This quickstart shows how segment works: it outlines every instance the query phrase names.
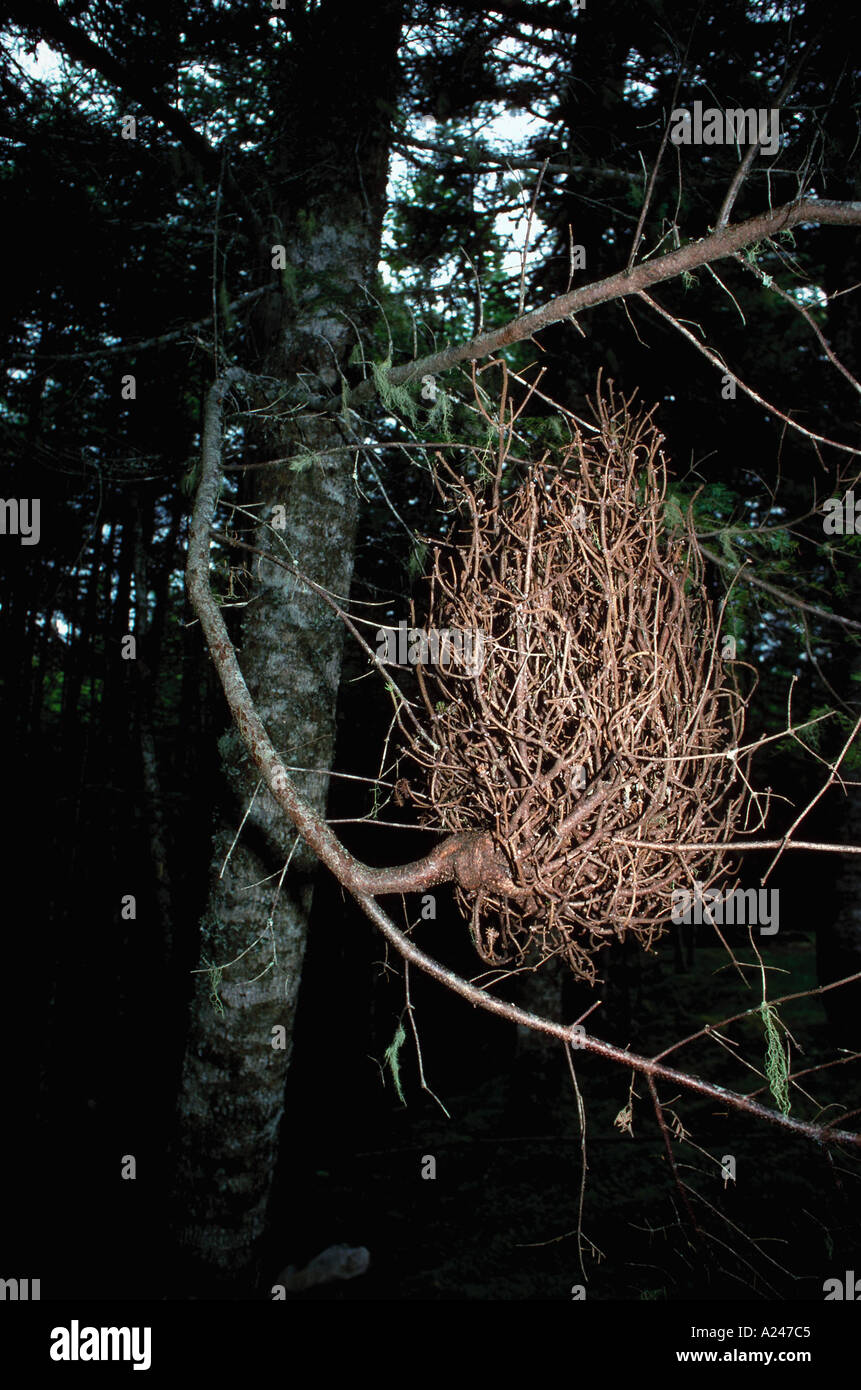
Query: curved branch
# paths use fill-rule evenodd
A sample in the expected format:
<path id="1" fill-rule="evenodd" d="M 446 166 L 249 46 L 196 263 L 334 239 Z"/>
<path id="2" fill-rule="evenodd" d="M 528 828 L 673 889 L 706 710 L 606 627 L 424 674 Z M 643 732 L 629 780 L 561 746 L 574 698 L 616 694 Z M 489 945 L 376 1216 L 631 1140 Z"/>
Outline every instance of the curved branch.
<path id="1" fill-rule="evenodd" d="M 190 600 L 197 614 L 224 689 L 232 715 L 245 744 L 275 798 L 317 857 L 354 893 L 379 894 L 417 891 L 453 880 L 472 893 L 483 885 L 505 892 L 516 893 L 489 833 L 461 832 L 451 836 L 425 858 L 405 866 L 378 869 L 367 866 L 350 854 L 315 811 L 299 794 L 257 714 L 209 580 L 210 527 L 217 503 L 221 474 L 221 426 L 223 402 L 227 390 L 246 376 L 240 369 L 232 369 L 209 389 L 202 441 L 202 473 L 190 526 L 186 584 Z"/>
<path id="2" fill-rule="evenodd" d="M 745 1096 L 584 1034 L 579 1028 L 543 1019 L 482 991 L 427 956 L 395 926 L 373 896 L 373 892 L 398 891 L 395 875 L 408 871 L 421 877 L 426 860 L 400 870 L 373 871 L 354 858 L 296 789 L 255 708 L 209 582 L 209 529 L 217 504 L 220 481 L 221 423 L 224 394 L 245 374 L 234 368 L 212 386 L 208 396 L 204 422 L 202 471 L 191 523 L 186 581 L 190 600 L 199 618 L 231 712 L 242 739 L 273 796 L 318 858 L 330 869 L 402 957 L 474 1005 L 516 1023 L 635 1070 L 653 1080 L 661 1079 L 786 1130 L 823 1143 L 846 1143 L 861 1147 L 861 1134 L 793 1119 Z M 486 871 L 481 835 L 454 836 L 436 851 L 438 882 L 463 870 L 469 883 L 470 866 Z"/>

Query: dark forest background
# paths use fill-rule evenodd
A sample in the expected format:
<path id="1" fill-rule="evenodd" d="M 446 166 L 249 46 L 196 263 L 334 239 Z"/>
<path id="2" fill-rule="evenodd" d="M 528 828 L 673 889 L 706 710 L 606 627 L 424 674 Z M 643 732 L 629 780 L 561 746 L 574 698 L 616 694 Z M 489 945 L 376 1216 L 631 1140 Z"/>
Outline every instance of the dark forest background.
<path id="1" fill-rule="evenodd" d="M 205 395 L 217 371 L 235 363 L 283 382 L 289 417 L 267 433 L 240 396 L 228 403 L 225 461 L 233 466 L 302 451 L 296 417 L 370 376 L 370 363 L 397 365 L 517 316 L 567 288 L 570 240 L 586 249 L 575 287 L 625 266 L 648 179 L 673 104 L 769 107 L 790 72 L 779 156 L 756 161 L 732 213 L 736 221 L 798 196 L 859 200 L 858 76 L 838 5 L 620 3 L 379 6 L 77 3 L 13 5 L 2 32 L 2 177 L 7 267 L 0 319 L 5 348 L 0 410 L 0 496 L 41 498 L 40 544 L 0 536 L 0 692 L 7 772 L 7 938 L 27 941 L 6 992 L 37 997 L 18 1038 L 25 1071 L 39 1054 L 38 1104 L 25 1123 L 48 1175 L 39 1190 L 39 1250 L 6 1212 L 7 1275 L 39 1267 L 43 1297 L 264 1298 L 278 1271 L 340 1241 L 370 1249 L 369 1273 L 295 1296 L 325 1299 L 566 1299 L 576 1283 L 581 1148 L 577 1106 L 561 1047 L 533 1041 L 413 972 L 410 981 L 428 1084 L 451 1116 L 420 1085 L 410 1036 L 399 1053 L 402 1103 L 385 1059 L 404 1009 L 402 972 L 369 922 L 326 871 L 315 882 L 277 1161 L 253 1278 L 208 1283 L 175 1237 L 177 1104 L 218 816 L 238 829 L 243 809 L 224 779 L 226 705 L 183 587 L 183 565 Z M 859 713 L 861 585 L 856 537 L 823 534 L 821 502 L 851 486 L 854 456 L 804 437 L 742 392 L 724 400 L 721 372 L 640 299 L 603 304 L 505 351 L 513 370 L 544 368 L 544 396 L 582 414 L 600 371 L 657 411 L 679 502 L 695 501 L 716 604 L 741 564 L 772 590 L 738 580 L 728 609 L 752 695 L 748 737 L 783 733 L 791 684 L 794 724 L 833 713 L 800 741 L 780 736 L 756 755 L 755 785 L 774 790 L 769 835 L 779 836 L 825 780 Z M 859 1266 L 858 1162 L 690 1096 L 673 1103 L 693 1141 L 676 1154 L 708 1236 L 693 1240 L 648 1102 L 636 1107 L 632 1135 L 613 1125 L 629 1098 L 629 1076 L 586 1054 L 576 1065 L 589 1123 L 583 1229 L 602 1257 L 588 1262 L 590 1300 L 821 1298 L 823 1280 Z M 857 387 L 826 357 L 811 320 L 850 372 L 858 337 L 859 240 L 853 227 L 809 225 L 714 266 L 656 287 L 654 295 L 767 401 L 818 436 L 857 446 Z M 445 531 L 425 452 L 378 445 L 476 438 L 468 371 L 439 376 L 453 406 L 447 423 L 375 398 L 359 407 L 369 447 L 348 455 L 357 513 L 351 595 L 355 613 L 397 623 L 422 593 L 420 536 Z M 668 933 L 654 955 L 614 948 L 590 1025 L 598 1036 L 646 1054 L 762 1000 L 757 979 L 746 990 L 705 926 L 691 939 Z M 780 934 L 760 941 L 774 995 L 807 991 L 861 969 L 861 862 L 846 855 L 787 853 L 768 884 L 780 890 Z M 783 1007 L 797 1069 L 820 1066 L 792 1113 L 827 1119 L 861 1106 L 858 984 Z M 708 233 L 739 162 L 734 148 L 667 150 L 650 199 L 643 246 L 662 251 Z M 334 713 L 334 773 L 376 779 L 393 706 L 362 652 L 346 639 Z M 352 851 L 369 864 L 404 863 L 436 842 L 389 800 L 377 814 L 370 782 L 332 776 L 327 814 Z M 363 282 L 306 252 L 326 240 L 333 207 L 366 198 L 379 227 Z M 861 844 L 860 761 L 850 749 L 843 774 L 803 822 L 803 839 Z M 438 890 L 436 920 L 419 926 L 422 948 L 461 975 L 477 973 L 468 931 L 447 889 Z M 767 1085 L 726 1049 L 699 1042 L 676 1059 L 683 1068 L 771 1103 Z M 237 606 L 253 595 L 253 574 L 224 548 L 215 550 L 217 591 Z M 301 316 L 321 303 L 341 324 L 331 379 Z M 533 402 L 521 424 L 537 451 L 553 436 L 553 407 Z M 733 1030 L 741 1052 L 763 1068 L 765 1036 L 755 1016 Z M 223 500 L 253 506 L 257 474 L 227 471 Z M 32 1159 L 7 1143 L 8 1193 L 24 1192 Z M 726 1185 L 702 1153 L 737 1155 L 739 1181 Z M 596 996 L 571 983 L 560 1000 L 571 1020 Z M 771 855 L 745 855 L 742 883 L 755 886 Z M 523 274 L 510 253 L 535 205 Z M 225 610 L 243 664 L 243 606 Z M 286 464 L 283 485 L 302 487 L 313 468 Z M 285 243 L 291 268 L 273 271 L 267 248 Z M 423 1154 L 437 1156 L 437 1180 L 418 1180 Z M 416 921 L 417 905 L 390 901 L 397 921 Z M 137 1180 L 119 1180 L 121 1155 L 136 1156 Z M 137 636 L 136 660 L 121 657 L 127 634 Z"/>

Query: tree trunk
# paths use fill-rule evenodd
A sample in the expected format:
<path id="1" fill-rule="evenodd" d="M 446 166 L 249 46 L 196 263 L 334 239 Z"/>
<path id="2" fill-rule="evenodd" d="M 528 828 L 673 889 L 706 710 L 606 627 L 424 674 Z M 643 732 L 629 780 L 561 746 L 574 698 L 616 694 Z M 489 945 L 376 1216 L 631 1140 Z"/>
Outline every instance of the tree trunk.
<path id="1" fill-rule="evenodd" d="M 215 831 L 210 896 L 201 931 L 201 973 L 197 973 L 181 1090 L 175 1202 L 179 1237 L 210 1292 L 251 1288 L 255 1275 L 255 1244 L 262 1235 L 275 1163 L 316 860 L 301 846 L 265 788 L 256 795 L 257 776 L 233 731 L 221 743 L 225 775 L 234 795 Z M 388 2 L 357 13 L 326 3 L 297 22 L 280 85 L 285 104 L 273 123 L 288 132 L 278 174 L 282 200 L 273 195 L 272 244 L 285 247 L 288 269 L 279 273 L 255 321 L 256 370 L 293 384 L 296 373 L 331 395 L 368 311 L 363 288 L 374 276 L 379 255 L 390 121 L 380 94 L 394 91 L 401 5 Z M 297 784 L 317 810 L 325 810 L 343 643 L 343 625 L 330 608 L 295 577 L 270 562 L 250 565 L 255 584 L 245 618 L 239 661 L 262 718 L 288 764 L 322 770 L 297 775 Z M 344 443 L 356 441 L 354 417 L 308 416 L 279 427 L 268 422 L 257 436 L 264 459 L 309 451 L 314 463 L 298 472 L 284 465 L 251 473 L 253 513 L 259 520 L 254 544 L 282 557 L 338 598 L 350 594 L 357 512 L 353 456 Z M 272 247 L 262 253 L 271 266 Z"/>

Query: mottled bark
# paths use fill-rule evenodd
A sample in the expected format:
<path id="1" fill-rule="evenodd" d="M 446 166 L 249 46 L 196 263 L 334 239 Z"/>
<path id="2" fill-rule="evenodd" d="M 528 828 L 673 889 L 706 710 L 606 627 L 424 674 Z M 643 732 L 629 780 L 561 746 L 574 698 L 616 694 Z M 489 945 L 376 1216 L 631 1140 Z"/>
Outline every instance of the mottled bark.
<path id="1" fill-rule="evenodd" d="M 214 833 L 210 897 L 201 932 L 201 966 L 195 987 L 181 1089 L 175 1206 L 179 1235 L 208 1291 L 252 1288 L 255 1270 L 255 1244 L 263 1232 L 277 1150 L 316 859 L 297 838 L 233 730 L 220 742 L 225 776 L 233 795 Z M 325 393 L 335 390 L 370 302 L 362 289 L 372 281 L 378 261 L 390 133 L 386 99 L 394 93 L 401 6 L 388 0 L 371 11 L 351 12 L 329 3 L 304 16 L 283 52 L 274 125 L 284 132 L 269 188 L 271 241 L 258 246 L 261 278 L 270 282 L 250 322 L 251 370 L 290 384 L 299 373 Z M 244 617 L 241 648 L 242 671 L 270 736 L 287 763 L 325 770 L 295 777 L 311 808 L 325 812 L 343 642 L 343 626 L 321 598 L 279 566 L 262 561 L 252 567 L 254 586 Z M 357 513 L 352 458 L 342 445 L 356 440 L 353 420 L 336 414 L 261 419 L 249 438 L 265 457 L 310 452 L 313 464 L 299 473 L 283 467 L 254 472 L 247 504 L 259 521 L 254 544 L 286 559 L 336 596 L 350 594 Z M 288 272 L 272 268 L 272 247 L 285 247 Z"/>
<path id="2" fill-rule="evenodd" d="M 283 1095 L 311 901 L 314 856 L 301 844 L 265 786 L 256 792 L 259 777 L 233 729 L 221 741 L 224 769 L 235 797 L 214 836 L 210 898 L 202 927 L 201 962 L 223 967 L 217 976 L 198 974 L 182 1081 L 179 1181 L 188 1204 L 181 1240 L 220 1282 L 248 1276 L 254 1243 L 263 1231 L 283 1109 Z M 258 586 L 245 628 L 242 656 L 245 677 L 276 745 L 290 764 L 327 768 L 334 752 L 335 711 L 343 638 L 343 629 L 323 602 L 278 567 L 263 563 L 257 572 Z M 295 476 L 285 497 L 288 545 L 303 569 L 337 594 L 349 593 L 356 517 L 353 481 L 341 455 L 322 456 L 312 470 Z M 325 776 L 296 774 L 303 791 L 316 810 L 324 813 L 329 782 Z M 262 490 L 263 513 L 278 497 L 276 480 L 269 478 Z M 279 870 L 290 859 L 289 870 L 279 891 Z M 243 813 L 253 805 L 235 844 Z M 322 425 L 315 431 L 318 445 L 324 445 Z"/>

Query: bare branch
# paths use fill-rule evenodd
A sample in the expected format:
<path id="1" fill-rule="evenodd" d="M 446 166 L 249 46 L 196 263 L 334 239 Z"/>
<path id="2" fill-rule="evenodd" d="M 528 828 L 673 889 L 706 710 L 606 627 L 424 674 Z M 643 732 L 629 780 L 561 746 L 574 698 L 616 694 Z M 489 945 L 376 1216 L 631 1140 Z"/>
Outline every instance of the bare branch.
<path id="1" fill-rule="evenodd" d="M 844 854 L 861 854 L 861 845 L 845 845 L 822 842 L 790 841 L 786 842 L 782 839 L 771 839 L 725 842 L 678 842 L 668 846 L 653 841 L 617 837 L 616 843 L 627 845 L 633 848 L 648 848 L 652 849 L 667 848 L 686 853 L 697 851 L 723 850 L 729 853 L 770 849 L 794 850 Z"/>
<path id="2" fill-rule="evenodd" d="M 672 122 L 672 112 L 675 108 L 680 86 L 685 70 L 696 20 L 690 31 L 684 55 L 679 63 L 671 102 L 671 116 L 666 122 L 660 145 L 647 184 L 628 260 L 628 270 L 632 268 L 639 248 L 645 222 L 651 202 L 658 173 L 668 141 Z"/>
<path id="3" fill-rule="evenodd" d="M 861 393 L 861 383 L 847 368 L 836 355 L 817 324 L 808 309 L 789 294 L 757 265 L 740 254 L 735 258 L 742 267 L 757 278 L 764 288 L 776 294 L 796 312 L 800 314 L 816 336 L 823 350 L 836 369 L 840 371 L 857 392 Z M 837 298 L 836 294 L 830 298 Z"/>
<path id="4" fill-rule="evenodd" d="M 841 451 L 856 455 L 861 454 L 860 450 L 807 429 L 761 396 L 738 377 L 718 354 L 697 339 L 684 324 L 646 293 L 641 292 L 639 297 L 662 317 L 669 322 L 710 362 L 720 370 L 730 375 L 733 379 L 749 397 L 803 436 L 815 442 L 826 444 Z"/>
<path id="5" fill-rule="evenodd" d="M 696 541 L 700 552 L 705 558 L 720 567 L 734 569 L 738 578 L 776 597 L 783 603 L 810 613 L 823 620 L 836 623 L 848 629 L 861 632 L 861 622 L 835 613 L 800 599 L 786 591 L 748 572 L 748 567 L 738 565 Z"/>
<path id="6" fill-rule="evenodd" d="M 733 207 L 745 179 L 761 146 L 761 142 L 757 142 L 749 146 L 729 186 L 718 216 L 716 227 L 719 229 L 727 225 Z M 796 83 L 805 62 L 811 51 L 812 44 L 803 53 L 783 83 L 773 104 L 773 109 L 777 110 L 781 109 Z"/>
<path id="7" fill-rule="evenodd" d="M 124 341 L 110 346 L 96 347 L 72 353 L 22 353 L 13 355 L 13 360 L 71 361 L 107 357 L 121 354 L 127 356 L 161 346 L 168 343 L 187 340 L 189 335 L 213 322 L 214 315 L 210 314 L 202 318 L 185 324 L 179 328 L 147 339 L 130 342 Z M 235 313 L 268 292 L 269 286 L 261 286 L 239 296 L 228 305 L 228 312 Z M 249 469 L 255 465 L 244 465 Z"/>
<path id="8" fill-rule="evenodd" d="M 524 340 L 553 323 L 564 321 L 581 310 L 631 295 L 708 263 L 732 255 L 748 246 L 802 223 L 850 226 L 861 225 L 861 202 L 841 202 L 806 198 L 760 214 L 741 223 L 730 225 L 656 259 L 644 262 L 562 295 L 496 329 L 440 351 L 389 370 L 387 379 L 396 386 L 428 374 L 439 374 L 464 361 L 486 357 L 513 343 Z M 375 387 L 373 381 L 361 383 L 351 394 L 350 405 L 374 396 Z M 333 409 L 342 409 L 343 401 L 338 397 L 324 403 Z"/>
<path id="9" fill-rule="evenodd" d="M 635 183 L 640 177 L 638 171 L 629 171 L 599 164 L 570 163 L 520 157 L 493 150 L 479 142 L 473 147 L 479 157 L 477 162 L 473 159 L 472 151 L 457 144 L 448 144 L 400 134 L 393 142 L 393 147 L 406 157 L 415 160 L 414 150 L 425 151 L 449 158 L 458 158 L 467 163 L 470 171 L 511 170 L 537 171 L 543 168 L 548 172 L 566 175 L 582 175 L 592 180 L 603 177 L 621 179 L 628 183 Z"/>
<path id="10" fill-rule="evenodd" d="M 793 833 L 837 778 L 838 770 L 854 741 L 861 725 L 861 717 L 859 717 L 836 760 L 829 765 L 829 776 L 819 790 L 798 815 L 784 835 L 780 848 L 768 868 L 761 881 L 765 883 L 782 854 L 791 842 L 791 837 Z"/>

